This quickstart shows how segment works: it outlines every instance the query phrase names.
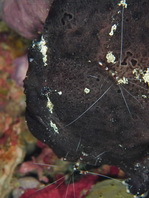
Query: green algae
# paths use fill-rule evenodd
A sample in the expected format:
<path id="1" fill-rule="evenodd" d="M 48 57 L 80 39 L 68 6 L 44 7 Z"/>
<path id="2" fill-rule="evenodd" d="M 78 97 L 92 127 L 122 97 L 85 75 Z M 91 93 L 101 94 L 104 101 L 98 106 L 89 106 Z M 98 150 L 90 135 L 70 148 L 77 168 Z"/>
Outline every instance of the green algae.
<path id="1" fill-rule="evenodd" d="M 125 185 L 123 185 L 121 180 L 104 180 L 106 181 L 99 182 L 94 186 L 89 194 L 88 194 L 87 198 L 110 198 L 108 197 L 113 198 L 133 198 L 133 195 L 129 194 L 126 192 L 126 188 Z"/>

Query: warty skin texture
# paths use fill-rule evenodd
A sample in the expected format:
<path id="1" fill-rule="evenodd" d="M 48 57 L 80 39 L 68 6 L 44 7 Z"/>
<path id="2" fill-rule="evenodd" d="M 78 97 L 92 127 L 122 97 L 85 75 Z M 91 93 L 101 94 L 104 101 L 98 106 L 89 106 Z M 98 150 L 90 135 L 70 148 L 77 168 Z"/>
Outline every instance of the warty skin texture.
<path id="1" fill-rule="evenodd" d="M 27 104 L 26 117 L 29 128 L 33 135 L 51 147 L 57 155 L 69 161 L 86 163 L 93 165 L 111 164 L 119 167 L 126 172 L 129 178 L 126 182 L 131 193 L 140 195 L 149 190 L 149 160 L 148 158 L 149 134 L 148 82 L 143 79 L 147 76 L 148 67 L 149 29 L 147 20 L 149 11 L 149 2 L 143 1 L 130 0 L 127 5 L 124 11 L 124 20 L 123 45 L 122 58 L 120 61 L 120 49 L 122 36 L 121 31 L 123 6 L 119 6 L 117 1 L 107 0 L 81 1 L 55 0 L 50 11 L 44 27 L 44 32 L 41 38 L 34 41 L 29 52 L 29 60 L 30 64 L 24 84 Z M 113 36 L 109 35 L 114 24 L 118 27 L 113 33 Z M 89 94 L 83 91 L 89 89 Z"/>

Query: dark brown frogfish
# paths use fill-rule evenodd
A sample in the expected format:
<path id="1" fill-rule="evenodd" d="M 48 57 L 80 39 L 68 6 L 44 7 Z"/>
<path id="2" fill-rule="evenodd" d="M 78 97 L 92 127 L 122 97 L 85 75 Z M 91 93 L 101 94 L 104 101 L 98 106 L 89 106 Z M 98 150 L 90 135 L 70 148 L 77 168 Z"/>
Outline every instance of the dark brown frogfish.
<path id="1" fill-rule="evenodd" d="M 99 166 L 103 164 L 116 165 L 126 172 L 128 178 L 126 182 L 131 193 L 139 197 L 146 195 L 149 188 L 149 79 L 149 1 L 145 0 L 129 0 L 125 1 L 113 0 L 55 0 L 50 10 L 45 23 L 43 35 L 38 39 L 33 41 L 32 45 L 29 51 L 29 68 L 24 83 L 27 107 L 26 108 L 26 117 L 29 128 L 33 135 L 43 142 L 51 147 L 57 156 L 72 162 L 79 162 Z"/>

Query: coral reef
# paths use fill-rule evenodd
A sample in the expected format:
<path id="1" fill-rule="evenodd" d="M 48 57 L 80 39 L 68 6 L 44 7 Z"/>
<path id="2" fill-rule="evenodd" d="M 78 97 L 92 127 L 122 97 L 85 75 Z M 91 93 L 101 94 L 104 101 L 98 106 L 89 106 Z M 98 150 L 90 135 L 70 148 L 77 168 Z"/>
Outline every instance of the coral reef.
<path id="1" fill-rule="evenodd" d="M 8 0 L 10 1 L 4 0 L 0 0 L 0 19 L 1 19 L 6 22 L 9 26 L 21 35 L 25 37 L 25 38 L 32 39 L 38 37 L 41 33 L 43 29 L 43 25 L 48 14 L 48 12 L 53 1 L 54 0 L 31 0 L 33 1 L 27 0 Z"/>
<path id="2" fill-rule="evenodd" d="M 26 141 L 28 137 L 28 144 L 34 140 L 35 145 L 35 138 L 32 137 L 28 131 L 27 127 L 25 123 L 25 118 L 21 115 L 25 108 L 25 99 L 22 88 L 17 86 L 15 82 L 11 79 L 11 75 L 13 72 L 13 60 L 17 57 L 22 55 L 28 45 L 27 42 L 13 32 L 2 22 L 0 22 L 0 71 L 1 69 L 0 76 L 0 135 L 0 194 L 1 198 L 7 197 L 10 193 L 14 187 L 13 179 L 15 170 L 18 165 L 22 162 L 26 153 Z M 24 139 L 22 135 L 24 133 L 27 135 Z M 29 141 L 29 137 L 31 137 Z M 16 48 L 13 47 L 16 46 Z"/>

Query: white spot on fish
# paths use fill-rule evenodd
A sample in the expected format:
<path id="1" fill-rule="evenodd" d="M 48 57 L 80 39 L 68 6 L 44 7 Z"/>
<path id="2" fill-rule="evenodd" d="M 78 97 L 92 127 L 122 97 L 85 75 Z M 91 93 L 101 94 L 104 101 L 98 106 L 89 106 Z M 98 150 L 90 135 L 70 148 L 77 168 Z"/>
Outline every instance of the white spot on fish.
<path id="1" fill-rule="evenodd" d="M 82 152 L 83 157 L 84 156 L 88 156 L 88 154 L 84 152 Z"/>
<path id="2" fill-rule="evenodd" d="M 119 143 L 119 147 L 123 148 L 124 147 L 120 144 Z"/>
<path id="3" fill-rule="evenodd" d="M 90 93 L 90 89 L 86 88 L 85 87 L 84 91 L 86 94 Z"/>
<path id="4" fill-rule="evenodd" d="M 117 80 L 118 84 L 128 84 L 128 79 L 125 77 L 122 78 Z"/>
<path id="5" fill-rule="evenodd" d="M 121 0 L 119 4 L 117 5 L 120 6 L 124 6 L 122 7 L 127 8 L 127 5 L 126 0 Z"/>
<path id="6" fill-rule="evenodd" d="M 50 99 L 48 95 L 46 95 L 48 101 L 47 102 L 47 107 L 50 111 L 51 115 L 53 112 L 53 108 L 54 106 Z"/>
<path id="7" fill-rule="evenodd" d="M 29 58 L 29 62 L 33 62 L 34 59 L 33 58 Z"/>
<path id="8" fill-rule="evenodd" d="M 116 31 L 117 27 L 117 25 L 115 23 L 111 28 L 111 30 L 109 34 L 111 36 L 113 36 L 115 31 Z"/>
<path id="9" fill-rule="evenodd" d="M 62 91 L 59 91 L 58 94 L 61 95 L 62 95 Z"/>
<path id="10" fill-rule="evenodd" d="M 147 83 L 148 83 L 149 86 L 149 69 L 148 67 L 143 77 L 144 82 Z"/>
<path id="11" fill-rule="evenodd" d="M 107 61 L 108 63 L 112 63 L 115 64 L 116 62 L 115 61 L 116 57 L 113 55 L 112 51 L 109 51 L 106 56 Z"/>
<path id="12" fill-rule="evenodd" d="M 51 120 L 50 123 L 50 125 L 53 129 L 55 132 L 59 134 L 58 128 L 55 123 L 54 124 Z"/>
<path id="13" fill-rule="evenodd" d="M 140 80 L 138 81 L 142 82 L 142 77 L 144 74 L 143 70 L 141 69 L 137 68 L 135 69 L 131 72 L 135 75 L 135 79 Z"/>
<path id="14" fill-rule="evenodd" d="M 103 63 L 99 61 L 98 64 L 102 66 L 103 64 Z"/>
<path id="15" fill-rule="evenodd" d="M 146 95 L 142 95 L 142 98 L 146 99 L 148 97 Z"/>
<path id="16" fill-rule="evenodd" d="M 43 59 L 44 66 L 48 65 L 47 64 L 47 53 L 48 47 L 47 49 L 46 43 L 43 37 L 42 35 L 41 40 L 38 44 L 38 46 L 43 57 L 42 59 Z"/>

